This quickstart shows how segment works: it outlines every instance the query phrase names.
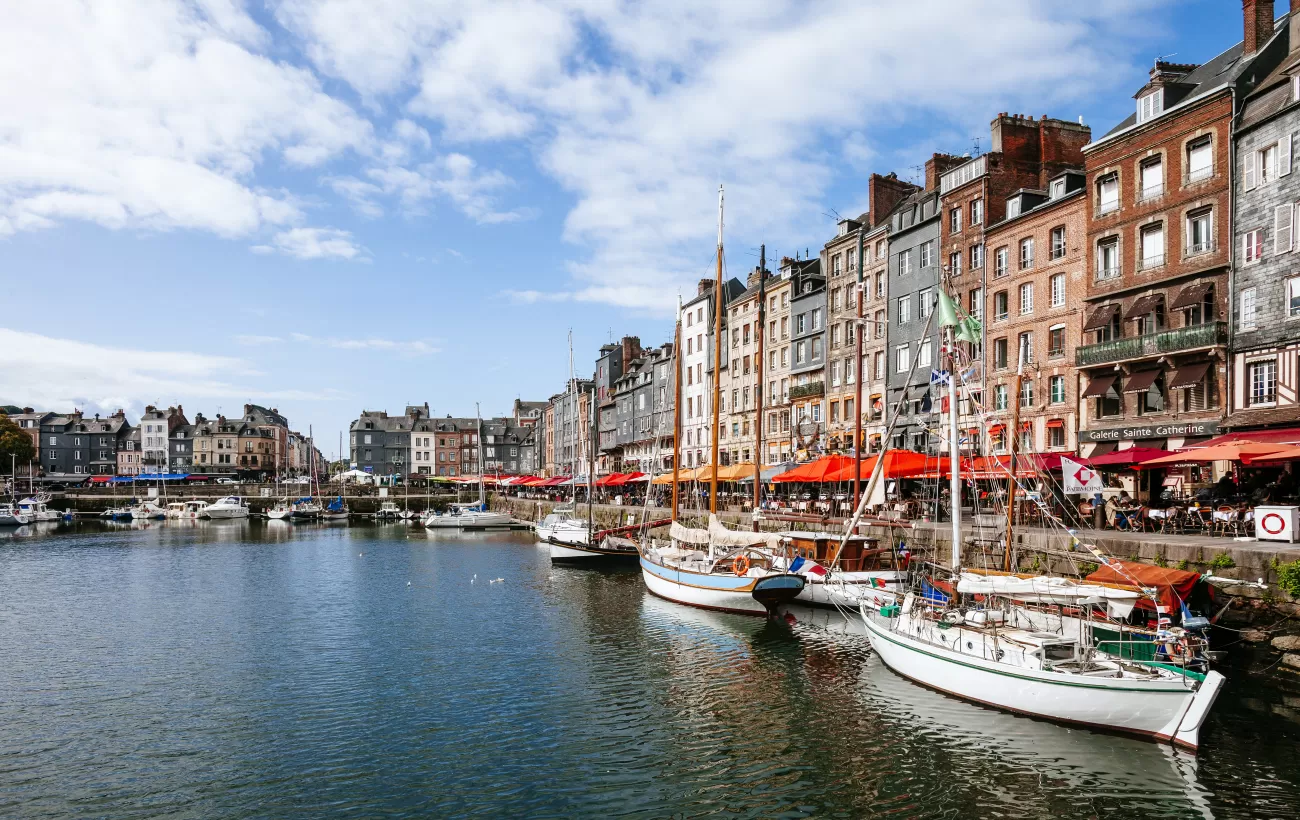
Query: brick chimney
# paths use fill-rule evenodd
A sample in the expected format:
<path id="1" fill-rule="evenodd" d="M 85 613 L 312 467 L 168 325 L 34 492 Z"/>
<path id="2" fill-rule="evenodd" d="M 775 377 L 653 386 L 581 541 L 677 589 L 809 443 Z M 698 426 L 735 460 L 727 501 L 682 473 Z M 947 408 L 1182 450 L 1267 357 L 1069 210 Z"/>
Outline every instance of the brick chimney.
<path id="1" fill-rule="evenodd" d="M 640 358 L 641 354 L 641 346 L 639 337 L 630 336 L 626 336 L 621 339 L 623 368 L 626 369 L 634 359 Z"/>
<path id="2" fill-rule="evenodd" d="M 868 182 L 869 212 L 870 227 L 880 226 L 901 200 L 917 190 L 916 186 L 898 179 L 896 173 L 886 175 L 872 174 Z"/>
<path id="3" fill-rule="evenodd" d="M 701 296 L 711 292 L 715 285 L 715 281 L 712 279 L 700 279 L 698 283 L 698 291 L 697 296 Z"/>
<path id="4" fill-rule="evenodd" d="M 756 266 L 747 277 L 746 284 L 747 289 L 756 287 L 762 280 L 764 271 L 761 267 Z"/>
<path id="5" fill-rule="evenodd" d="M 1274 0 L 1243 0 L 1244 45 L 1243 50 L 1243 55 L 1253 55 L 1270 38 L 1274 31 Z"/>

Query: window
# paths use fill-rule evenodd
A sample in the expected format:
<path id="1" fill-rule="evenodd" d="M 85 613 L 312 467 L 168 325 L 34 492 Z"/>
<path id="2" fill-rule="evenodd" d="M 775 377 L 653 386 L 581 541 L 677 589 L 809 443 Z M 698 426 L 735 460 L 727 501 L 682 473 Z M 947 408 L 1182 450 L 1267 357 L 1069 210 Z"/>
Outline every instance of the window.
<path id="1" fill-rule="evenodd" d="M 1211 137 L 1207 136 L 1190 142 L 1187 148 L 1187 182 L 1194 182 L 1208 178 L 1212 175 L 1212 142 Z"/>
<path id="2" fill-rule="evenodd" d="M 1166 412 L 1166 407 L 1163 376 L 1158 376 L 1146 390 L 1138 394 L 1138 415 Z"/>
<path id="3" fill-rule="evenodd" d="M 924 268 L 933 265 L 935 261 L 934 254 L 934 241 L 927 241 L 920 246 L 920 267 Z"/>
<path id="4" fill-rule="evenodd" d="M 1117 236 L 1098 241 L 1096 260 L 1097 264 L 1096 279 L 1101 280 L 1114 278 L 1120 276 L 1119 263 L 1119 245 Z"/>
<path id="5" fill-rule="evenodd" d="M 839 325 L 837 324 L 831 327 L 831 346 L 833 350 L 841 346 L 841 342 L 840 333 L 841 329 Z"/>
<path id="6" fill-rule="evenodd" d="M 1164 247 L 1164 233 L 1162 224 L 1148 225 L 1140 230 L 1141 251 L 1140 270 L 1146 270 L 1162 266 L 1165 260 Z"/>
<path id="7" fill-rule="evenodd" d="M 832 401 L 829 405 L 830 412 L 829 417 L 830 422 L 835 423 L 840 421 L 840 403 L 837 401 Z"/>
<path id="8" fill-rule="evenodd" d="M 984 266 L 984 244 L 977 244 L 970 247 L 969 251 L 970 263 L 970 269 L 973 271 L 982 269 Z"/>
<path id="9" fill-rule="evenodd" d="M 1277 364 L 1276 359 L 1267 359 L 1248 363 L 1248 381 L 1250 393 L 1249 402 L 1251 406 L 1271 405 L 1276 403 L 1276 372 Z"/>
<path id="10" fill-rule="evenodd" d="M 906 344 L 896 346 L 895 350 L 896 358 L 896 373 L 904 373 L 910 371 L 910 346 Z"/>
<path id="11" fill-rule="evenodd" d="M 830 363 L 830 382 L 833 387 L 839 387 L 841 378 L 840 361 L 834 361 Z"/>
<path id="12" fill-rule="evenodd" d="M 801 335 L 806 332 L 806 326 L 807 314 L 802 313 L 797 315 L 795 322 L 795 333 Z"/>
<path id="13" fill-rule="evenodd" d="M 1287 315 L 1293 318 L 1300 317 L 1300 277 L 1292 277 L 1286 281 Z"/>
<path id="14" fill-rule="evenodd" d="M 1025 315 L 1032 314 L 1034 307 L 1034 292 L 1033 283 L 1024 283 L 1019 286 L 1019 315 Z"/>
<path id="15" fill-rule="evenodd" d="M 1212 208 L 1205 208 L 1188 213 L 1186 230 L 1187 246 L 1186 252 L 1189 256 L 1206 252 L 1213 250 L 1212 237 Z"/>
<path id="16" fill-rule="evenodd" d="M 852 319 L 844 322 L 844 334 L 845 344 L 848 345 L 854 344 L 856 339 L 855 334 L 855 323 Z"/>
<path id="17" fill-rule="evenodd" d="M 1243 234 L 1241 242 L 1242 248 L 1241 248 L 1243 264 L 1250 264 L 1257 263 L 1262 257 L 1262 231 L 1257 229 Z"/>
<path id="18" fill-rule="evenodd" d="M 921 290 L 918 295 L 918 319 L 926 319 L 932 311 L 932 307 L 936 304 L 936 299 L 934 290 L 930 288 L 926 288 Z"/>
<path id="19" fill-rule="evenodd" d="M 1163 88 L 1158 88 L 1141 97 L 1137 101 L 1137 122 L 1142 123 L 1160 114 L 1163 110 Z"/>
<path id="20" fill-rule="evenodd" d="M 1274 229 L 1273 234 L 1275 255 L 1291 252 L 1293 245 L 1293 229 L 1294 207 L 1290 203 L 1276 206 L 1274 212 Z"/>
<path id="21" fill-rule="evenodd" d="M 1054 375 L 1049 378 L 1049 399 L 1050 403 L 1055 405 L 1064 404 L 1066 400 L 1065 391 L 1065 376 L 1059 375 Z"/>
<path id="22" fill-rule="evenodd" d="M 832 275 L 837 277 L 841 275 L 841 256 L 837 254 L 832 257 Z"/>
<path id="23" fill-rule="evenodd" d="M 1048 335 L 1048 353 L 1049 357 L 1057 357 L 1065 355 L 1065 324 L 1058 324 L 1049 328 Z"/>
<path id="24" fill-rule="evenodd" d="M 1278 148 L 1275 144 L 1266 147 L 1256 154 L 1257 164 L 1258 183 L 1262 184 L 1272 181 L 1278 177 Z"/>
<path id="25" fill-rule="evenodd" d="M 1008 340 L 1004 337 L 994 340 L 993 356 L 995 369 L 1005 369 L 1007 366 L 1008 352 Z"/>
<path id="26" fill-rule="evenodd" d="M 814 337 L 811 342 L 811 359 L 814 361 L 821 358 L 822 354 L 822 339 L 819 337 Z"/>
<path id="27" fill-rule="evenodd" d="M 931 340 L 926 339 L 918 342 L 917 365 L 920 367 L 930 367 L 932 364 L 932 345 Z"/>
<path id="28" fill-rule="evenodd" d="M 1009 252 L 1007 247 L 1002 247 L 995 250 L 994 278 L 1001 277 L 1006 275 L 1008 271 L 1008 262 Z"/>
<path id="29" fill-rule="evenodd" d="M 877 351 L 873 356 L 873 380 L 882 380 L 884 377 L 884 351 Z"/>
<path id="30" fill-rule="evenodd" d="M 1011 219 L 1019 216 L 1021 212 L 1021 198 L 1018 196 L 1008 199 L 1006 207 L 1006 219 Z"/>
<path id="31" fill-rule="evenodd" d="M 811 330 L 816 331 L 821 329 L 821 308 L 814 308 L 811 312 Z"/>
<path id="32" fill-rule="evenodd" d="M 1049 190 L 1049 199 L 1054 200 L 1058 199 L 1064 195 L 1066 191 L 1066 180 L 1062 179 L 1058 179 L 1050 181 Z"/>
<path id="33" fill-rule="evenodd" d="M 1050 297 L 1050 306 L 1054 308 L 1063 307 L 1066 301 L 1066 282 L 1064 273 L 1054 275 L 1049 279 Z"/>
<path id="34" fill-rule="evenodd" d="M 898 271 L 899 275 L 909 275 L 912 271 L 912 251 L 909 249 L 900 252 L 898 258 Z"/>
<path id="35" fill-rule="evenodd" d="M 1065 437 L 1065 431 L 1063 423 L 1059 423 L 1054 425 L 1049 422 L 1047 430 L 1048 436 L 1048 447 L 1054 449 L 1061 449 L 1066 446 Z"/>
<path id="36" fill-rule="evenodd" d="M 884 297 L 884 279 L 881 273 L 877 273 L 875 277 L 875 298 L 879 299 Z"/>
<path id="37" fill-rule="evenodd" d="M 1020 269 L 1023 270 L 1032 267 L 1034 263 L 1034 241 L 1032 237 L 1021 240 L 1020 245 Z"/>
<path id="38" fill-rule="evenodd" d="M 1007 410 L 1009 405 L 1008 390 L 1008 386 L 1004 384 L 997 384 L 994 389 L 994 410 L 999 411 L 1003 411 Z"/>
<path id="39" fill-rule="evenodd" d="M 1035 394 L 1034 389 L 1033 380 L 1029 378 L 1024 378 L 1021 382 L 1021 390 L 1019 400 L 1019 405 L 1022 409 L 1033 407 Z"/>
<path id="40" fill-rule="evenodd" d="M 876 311 L 875 318 L 873 323 L 874 327 L 873 337 L 877 339 L 884 338 L 886 330 L 886 318 L 883 311 Z"/>
<path id="41" fill-rule="evenodd" d="M 970 291 L 969 296 L 969 303 L 968 313 L 973 317 L 977 319 L 982 319 L 983 315 L 983 292 L 982 288 L 977 288 Z"/>
<path id="42" fill-rule="evenodd" d="M 1097 210 L 1098 215 L 1106 214 L 1118 210 L 1119 206 L 1119 192 L 1118 175 L 1110 174 L 1099 179 L 1097 183 L 1097 193 L 1098 197 Z"/>
<path id="43" fill-rule="evenodd" d="M 994 320 L 997 321 L 1005 320 L 1008 315 L 1008 295 L 1007 291 L 999 291 L 994 294 Z"/>
<path id="44" fill-rule="evenodd" d="M 962 266 L 963 254 L 959 251 L 949 254 L 949 271 L 952 276 L 959 276 L 962 271 Z"/>
<path id="45" fill-rule="evenodd" d="M 1119 379 L 1116 379 L 1103 395 L 1098 396 L 1095 411 L 1097 418 L 1101 418 L 1119 416 L 1123 414 L 1123 399 L 1119 391 Z"/>
<path id="46" fill-rule="evenodd" d="M 846 258 L 847 262 L 846 264 L 847 270 L 851 271 L 856 270 L 856 253 L 853 249 L 846 252 Z M 864 257 L 869 254 L 869 248 L 864 250 Z"/>
<path id="47" fill-rule="evenodd" d="M 804 363 L 806 358 L 806 351 L 805 342 L 800 341 L 795 344 L 795 364 L 800 365 Z"/>
<path id="48" fill-rule="evenodd" d="M 1139 167 L 1140 187 L 1138 199 L 1145 200 L 1160 196 L 1164 191 L 1163 159 L 1158 156 L 1141 163 Z"/>
<path id="49" fill-rule="evenodd" d="M 1055 260 L 1064 257 L 1066 253 L 1066 231 L 1065 226 L 1058 226 L 1051 230 L 1050 238 L 1051 242 L 1050 253 L 1050 259 Z"/>
<path id="50" fill-rule="evenodd" d="M 962 208 L 960 206 L 950 209 L 949 216 L 949 228 L 951 233 L 955 234 L 961 232 L 962 228 Z"/>
<path id="51" fill-rule="evenodd" d="M 897 320 L 900 325 L 910 322 L 911 318 L 911 295 L 899 297 L 897 301 Z"/>
<path id="52" fill-rule="evenodd" d="M 845 358 L 843 366 L 844 379 L 846 384 L 851 384 L 855 383 L 855 370 L 853 358 Z"/>
<path id="53" fill-rule="evenodd" d="M 1033 363 L 1034 357 L 1033 336 L 1032 332 L 1024 332 L 1019 335 L 1018 344 L 1018 362 Z"/>
<path id="54" fill-rule="evenodd" d="M 977 198 L 970 203 L 970 210 L 969 225 L 974 226 L 979 225 L 983 223 L 984 213 L 983 202 L 982 198 Z"/>

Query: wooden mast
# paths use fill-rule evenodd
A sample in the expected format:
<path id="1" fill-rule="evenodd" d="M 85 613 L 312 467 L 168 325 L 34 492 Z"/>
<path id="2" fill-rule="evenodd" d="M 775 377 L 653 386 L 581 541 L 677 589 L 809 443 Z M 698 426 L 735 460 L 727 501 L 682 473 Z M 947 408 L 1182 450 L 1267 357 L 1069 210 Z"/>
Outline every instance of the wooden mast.
<path id="1" fill-rule="evenodd" d="M 760 245 L 758 306 L 757 319 L 757 349 L 755 403 L 755 429 L 756 441 L 754 453 L 753 527 L 756 533 L 759 529 L 759 514 L 761 503 L 762 438 L 764 367 L 764 337 L 766 332 L 765 307 L 766 298 L 765 291 L 766 270 L 765 265 L 765 245 Z"/>
<path id="2" fill-rule="evenodd" d="M 1013 383 L 1013 394 L 1011 398 L 1011 431 L 1007 504 L 1007 521 L 1004 553 L 1002 565 L 1003 572 L 1009 572 L 1011 567 L 1012 544 L 1017 492 L 1018 487 L 1015 474 L 1017 467 L 1017 455 L 1020 432 L 1020 397 L 1023 381 L 1024 350 L 1018 350 L 1018 364 Z"/>
<path id="3" fill-rule="evenodd" d="M 864 283 L 863 234 L 866 226 L 860 226 L 857 235 L 856 263 L 858 268 L 857 285 L 857 320 L 855 324 L 855 398 L 854 441 L 853 450 L 854 464 L 853 509 L 857 509 L 860 500 L 861 486 L 861 464 L 863 456 L 863 436 L 862 425 L 864 365 L 862 360 L 864 327 L 863 320 Z"/>
<path id="4" fill-rule="evenodd" d="M 672 483 L 671 521 L 678 520 L 680 498 L 679 471 L 679 444 L 681 429 L 681 414 L 680 397 L 682 378 L 682 358 L 680 353 L 681 329 L 681 306 L 679 298 L 678 320 L 675 327 L 674 346 L 674 392 L 673 411 L 674 415 L 673 428 Z"/>
<path id="5" fill-rule="evenodd" d="M 722 350 L 725 341 L 722 337 L 722 328 L 725 307 L 723 295 L 723 211 L 724 199 L 723 188 L 719 185 L 719 207 L 717 253 L 717 267 L 715 293 L 715 320 L 714 337 L 715 345 L 713 384 L 711 446 L 710 502 L 709 509 L 711 514 L 717 512 L 718 488 L 720 407 L 721 393 L 720 374 L 722 359 Z"/>

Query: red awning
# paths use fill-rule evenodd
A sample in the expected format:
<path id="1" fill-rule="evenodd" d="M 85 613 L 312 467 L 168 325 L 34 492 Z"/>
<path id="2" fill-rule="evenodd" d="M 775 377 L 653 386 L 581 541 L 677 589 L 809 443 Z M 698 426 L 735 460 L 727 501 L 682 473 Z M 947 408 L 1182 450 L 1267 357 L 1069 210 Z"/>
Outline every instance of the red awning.
<path id="1" fill-rule="evenodd" d="M 622 474 L 618 473 L 614 473 L 597 478 L 593 486 L 610 486 L 616 483 L 616 480 L 622 478 Z"/>
<path id="2" fill-rule="evenodd" d="M 1163 370 L 1157 368 L 1155 369 L 1138 371 L 1131 374 L 1125 383 L 1123 389 L 1123 393 L 1141 393 L 1147 391 L 1163 372 Z"/>
<path id="3" fill-rule="evenodd" d="M 1117 450 L 1100 455 L 1093 456 L 1091 460 L 1093 466 L 1108 466 L 1112 467 L 1140 465 L 1142 462 L 1170 455 L 1170 451 L 1157 448 L 1133 447 L 1125 450 Z"/>
<path id="4" fill-rule="evenodd" d="M 1065 426 L 1064 421 L 1060 419 L 1051 419 L 1046 422 L 1046 426 L 1048 429 L 1061 428 Z"/>
<path id="5" fill-rule="evenodd" d="M 88 480 L 93 484 L 107 483 L 112 480 L 112 476 L 93 476 Z"/>
<path id="6" fill-rule="evenodd" d="M 995 434 L 1003 432 L 1005 429 L 1005 425 L 1001 424 L 993 424 L 988 429 L 989 434 Z"/>
<path id="7" fill-rule="evenodd" d="M 1295 445 L 1300 445 L 1300 427 L 1228 433 L 1211 439 L 1196 446 L 1201 447 L 1232 443 L 1240 441 L 1249 441 L 1261 443 Z"/>

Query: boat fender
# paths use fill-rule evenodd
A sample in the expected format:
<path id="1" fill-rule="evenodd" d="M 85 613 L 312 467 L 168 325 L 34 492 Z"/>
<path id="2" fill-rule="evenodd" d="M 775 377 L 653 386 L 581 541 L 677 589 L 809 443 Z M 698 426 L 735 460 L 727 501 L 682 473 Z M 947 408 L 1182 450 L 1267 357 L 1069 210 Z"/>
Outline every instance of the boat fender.
<path id="1" fill-rule="evenodd" d="M 748 572 L 750 568 L 750 561 L 747 555 L 738 555 L 733 560 L 733 572 L 738 576 L 745 576 Z"/>
<path id="2" fill-rule="evenodd" d="M 944 622 L 953 625 L 962 623 L 964 619 L 964 615 L 959 610 L 950 610 L 943 614 L 942 619 Z"/>

